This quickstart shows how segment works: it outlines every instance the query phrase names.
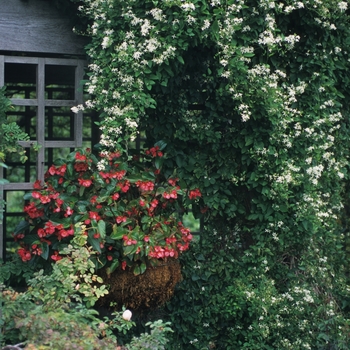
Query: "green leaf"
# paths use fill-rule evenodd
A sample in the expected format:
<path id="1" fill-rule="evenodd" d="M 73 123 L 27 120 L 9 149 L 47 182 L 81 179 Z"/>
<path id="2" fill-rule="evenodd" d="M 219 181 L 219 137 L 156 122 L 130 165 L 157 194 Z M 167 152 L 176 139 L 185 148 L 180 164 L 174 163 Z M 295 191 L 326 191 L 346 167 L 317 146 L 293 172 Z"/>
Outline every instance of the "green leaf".
<path id="1" fill-rule="evenodd" d="M 41 257 L 46 260 L 48 259 L 49 255 L 49 245 L 45 242 L 43 242 L 41 246 L 42 248 L 42 252 Z"/>
<path id="2" fill-rule="evenodd" d="M 160 169 L 162 166 L 164 162 L 164 158 L 162 157 L 157 157 L 155 160 L 155 165 L 156 169 Z"/>
<path id="3" fill-rule="evenodd" d="M 183 58 L 181 56 L 177 56 L 178 61 L 182 64 L 184 64 L 185 63 Z"/>
<path id="4" fill-rule="evenodd" d="M 146 267 L 147 268 L 145 263 L 140 264 L 142 265 L 137 265 L 135 266 L 133 271 L 134 275 L 138 275 L 142 274 L 146 271 Z"/>
<path id="5" fill-rule="evenodd" d="M 93 238 L 93 234 L 95 234 L 90 230 L 89 229 L 88 243 L 92 246 L 94 250 L 100 253 L 101 253 L 101 250 L 100 243 L 99 239 L 97 239 Z"/>
<path id="6" fill-rule="evenodd" d="M 156 141 L 155 146 L 158 146 L 160 150 L 164 150 L 167 145 L 167 143 L 165 141 L 161 140 L 157 142 Z"/>
<path id="7" fill-rule="evenodd" d="M 113 240 L 118 240 L 122 239 L 122 237 L 128 233 L 128 229 L 126 228 L 121 227 L 115 224 L 113 226 L 113 230 L 111 236 L 110 234 L 110 238 L 115 239 Z"/>
<path id="8" fill-rule="evenodd" d="M 14 233 L 15 235 L 19 233 L 21 233 L 30 227 L 30 226 L 29 222 L 22 220 L 24 221 L 19 222 L 19 223 L 15 228 Z"/>
<path id="9" fill-rule="evenodd" d="M 115 261 L 114 259 L 111 265 L 108 269 L 108 273 L 112 273 L 119 265 L 119 260 L 116 259 Z"/>
<path id="10" fill-rule="evenodd" d="M 64 228 L 66 228 L 70 227 L 71 223 L 72 223 L 71 218 L 55 218 L 51 220 L 52 223 L 57 224 L 62 224 Z"/>
<path id="11" fill-rule="evenodd" d="M 195 274 L 191 276 L 191 279 L 194 281 L 196 281 L 200 279 L 200 276 L 199 276 Z"/>
<path id="12" fill-rule="evenodd" d="M 217 20 L 216 20 L 212 23 L 211 27 L 211 31 L 213 36 L 217 41 L 219 38 L 219 25 Z"/>
<path id="13" fill-rule="evenodd" d="M 284 212 L 288 212 L 288 207 L 286 205 L 282 204 L 283 205 L 280 205 L 279 209 L 281 210 L 279 211 L 286 213 Z"/>
<path id="14" fill-rule="evenodd" d="M 153 218 L 147 215 L 143 216 L 141 219 L 141 223 L 148 223 L 148 222 L 153 220 Z"/>
<path id="15" fill-rule="evenodd" d="M 176 161 L 177 166 L 180 168 L 182 168 L 184 164 L 184 156 L 182 155 L 177 155 L 175 159 Z"/>
<path id="16" fill-rule="evenodd" d="M 32 200 L 33 199 L 32 194 L 32 192 L 29 192 L 27 193 L 23 196 L 24 201 L 25 200 Z"/>
<path id="17" fill-rule="evenodd" d="M 84 186 L 80 186 L 79 192 L 79 196 L 82 197 L 84 193 L 86 187 Z"/>
<path id="18" fill-rule="evenodd" d="M 137 249 L 138 248 L 136 244 L 128 246 L 127 245 L 124 249 L 124 254 L 126 255 L 130 255 L 135 253 Z"/>
<path id="19" fill-rule="evenodd" d="M 98 223 L 98 231 L 102 239 L 104 239 L 106 235 L 106 225 L 105 221 L 101 220 Z"/>

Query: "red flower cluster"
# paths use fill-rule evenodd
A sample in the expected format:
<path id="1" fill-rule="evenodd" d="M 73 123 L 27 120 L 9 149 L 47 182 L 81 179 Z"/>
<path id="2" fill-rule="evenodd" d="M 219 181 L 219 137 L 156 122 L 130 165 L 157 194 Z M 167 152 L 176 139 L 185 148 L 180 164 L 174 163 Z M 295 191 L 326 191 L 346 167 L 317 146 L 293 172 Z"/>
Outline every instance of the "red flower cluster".
<path id="1" fill-rule="evenodd" d="M 201 197 L 202 195 L 199 189 L 193 189 L 195 190 L 190 190 L 189 193 L 189 197 L 191 200 L 197 198 L 197 197 Z"/>
<path id="2" fill-rule="evenodd" d="M 160 150 L 159 146 L 157 146 L 150 148 L 151 149 L 145 151 L 146 156 L 147 155 L 151 155 L 154 159 L 154 157 L 162 157 L 163 155 L 163 154 Z"/>
<path id="3" fill-rule="evenodd" d="M 92 180 L 90 179 L 86 179 L 78 178 L 78 181 L 79 185 L 83 186 L 84 187 L 90 187 L 92 184 Z"/>
<path id="4" fill-rule="evenodd" d="M 24 261 L 30 261 L 32 257 L 31 251 L 25 248 L 19 248 L 21 249 L 17 249 L 19 250 L 17 251 L 23 262 Z"/>
<path id="5" fill-rule="evenodd" d="M 33 219 L 42 217 L 44 214 L 44 212 L 42 208 L 37 208 L 37 207 L 34 202 L 30 202 L 27 206 L 24 207 L 24 211 L 29 217 Z"/>
<path id="6" fill-rule="evenodd" d="M 145 192 L 149 191 L 153 191 L 155 183 L 151 181 L 137 181 L 136 184 L 137 187 L 139 187 L 140 191 Z"/>
<path id="7" fill-rule="evenodd" d="M 173 190 L 169 193 L 164 192 L 163 194 L 163 197 L 167 199 L 176 199 L 177 197 L 177 190 Z"/>
<path id="8" fill-rule="evenodd" d="M 42 257 L 57 261 L 61 259 L 60 252 L 75 234 L 75 225 L 80 222 L 85 225 L 84 232 L 91 247 L 97 252 L 99 264 L 108 266 L 111 272 L 120 265 L 122 269 L 139 267 L 144 264 L 143 271 L 152 259 L 154 263 L 160 259 L 177 258 L 181 252 L 187 250 L 192 239 L 191 231 L 178 221 L 179 212 L 186 210 L 186 205 L 191 205 L 189 201 L 201 197 L 200 189 L 195 189 L 187 192 L 178 185 L 179 179 L 175 177 L 166 179 L 155 165 L 158 161 L 153 159 L 164 155 L 158 144 L 140 154 L 136 154 L 132 157 L 119 151 L 113 152 L 103 152 L 98 156 L 93 156 L 90 150 L 76 152 L 69 156 L 64 164 L 52 165 L 46 174 L 45 185 L 37 183 L 31 195 L 31 202 L 24 207 L 27 217 L 28 226 L 34 226 L 31 230 L 15 232 L 15 238 L 21 245 L 18 253 L 23 261 L 28 261 L 34 258 Z M 104 167 L 103 171 L 98 170 L 100 161 Z"/>

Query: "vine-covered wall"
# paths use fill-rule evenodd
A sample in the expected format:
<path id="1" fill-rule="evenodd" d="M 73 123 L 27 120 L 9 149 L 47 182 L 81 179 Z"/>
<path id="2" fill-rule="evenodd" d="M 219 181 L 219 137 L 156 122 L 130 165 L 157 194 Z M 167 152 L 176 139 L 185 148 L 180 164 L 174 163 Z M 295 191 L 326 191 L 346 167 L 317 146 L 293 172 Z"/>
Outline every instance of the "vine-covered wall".
<path id="1" fill-rule="evenodd" d="M 184 259 L 186 278 L 173 302 L 168 308 L 177 328 L 175 339 L 180 344 L 199 349 L 208 346 L 237 349 L 286 349 L 345 348 L 348 338 L 346 314 L 348 297 L 344 273 L 346 261 L 344 253 L 343 207 L 346 200 L 344 189 L 348 176 L 349 56 L 350 32 L 348 2 L 310 0 L 277 2 L 270 0 L 205 1 L 157 0 L 83 0 L 78 8 L 89 23 L 87 32 L 92 38 L 87 50 L 90 60 L 90 75 L 86 87 L 92 98 L 78 109 L 91 108 L 101 112 L 99 126 L 102 132 L 101 145 L 113 148 L 116 143 L 128 144 L 140 130 L 144 131 L 150 144 L 162 139 L 168 144 L 165 168 L 177 168 L 178 174 L 188 185 L 202 188 L 203 204 L 194 210 L 197 215 L 203 217 L 205 225 L 200 241 Z"/>

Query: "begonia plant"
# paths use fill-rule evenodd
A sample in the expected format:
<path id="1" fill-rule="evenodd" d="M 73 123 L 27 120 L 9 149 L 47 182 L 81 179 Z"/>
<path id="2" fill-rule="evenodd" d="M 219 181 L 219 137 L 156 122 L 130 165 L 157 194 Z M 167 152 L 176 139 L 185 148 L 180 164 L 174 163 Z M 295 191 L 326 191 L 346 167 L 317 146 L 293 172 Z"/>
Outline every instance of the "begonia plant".
<path id="1" fill-rule="evenodd" d="M 47 171 L 44 185 L 37 181 L 34 186 L 34 191 L 24 196 L 30 202 L 25 206 L 26 220 L 18 225 L 14 236 L 21 246 L 18 252 L 23 261 L 34 261 L 38 259 L 56 261 L 61 259 L 60 251 L 67 245 L 78 230 L 88 236 L 88 245 L 99 254 L 91 256 L 97 268 L 106 267 L 109 274 L 119 266 L 123 269 L 131 268 L 135 275 L 144 273 L 148 266 L 155 266 L 158 262 L 171 258 L 178 258 L 179 254 L 187 250 L 192 239 L 192 233 L 181 223 L 181 216 L 191 203 L 198 200 L 201 195 L 199 188 L 187 189 L 175 174 L 162 175 L 161 170 L 165 143 L 160 142 L 153 147 L 139 152 L 135 151 L 132 155 L 121 149 L 116 151 L 102 151 L 96 156 L 90 149 L 74 151 L 65 159 L 57 160 Z"/>

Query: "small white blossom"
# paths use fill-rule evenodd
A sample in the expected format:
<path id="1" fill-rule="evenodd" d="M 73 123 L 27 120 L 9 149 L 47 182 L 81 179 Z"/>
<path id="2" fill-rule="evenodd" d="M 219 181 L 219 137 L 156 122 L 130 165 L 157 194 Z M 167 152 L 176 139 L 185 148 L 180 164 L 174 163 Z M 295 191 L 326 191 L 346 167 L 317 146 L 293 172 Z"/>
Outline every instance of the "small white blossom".
<path id="1" fill-rule="evenodd" d="M 130 321 L 131 317 L 132 317 L 132 313 L 131 311 L 127 309 L 127 310 L 124 311 L 122 316 L 124 320 L 129 321 Z"/>
<path id="2" fill-rule="evenodd" d="M 112 42 L 111 38 L 109 36 L 105 36 L 103 39 L 103 40 L 101 44 L 102 48 L 104 49 L 108 48 L 111 44 Z"/>
<path id="3" fill-rule="evenodd" d="M 343 1 L 341 2 L 340 3 L 339 1 L 338 6 L 341 11 L 346 11 L 348 6 L 347 2 Z"/>

